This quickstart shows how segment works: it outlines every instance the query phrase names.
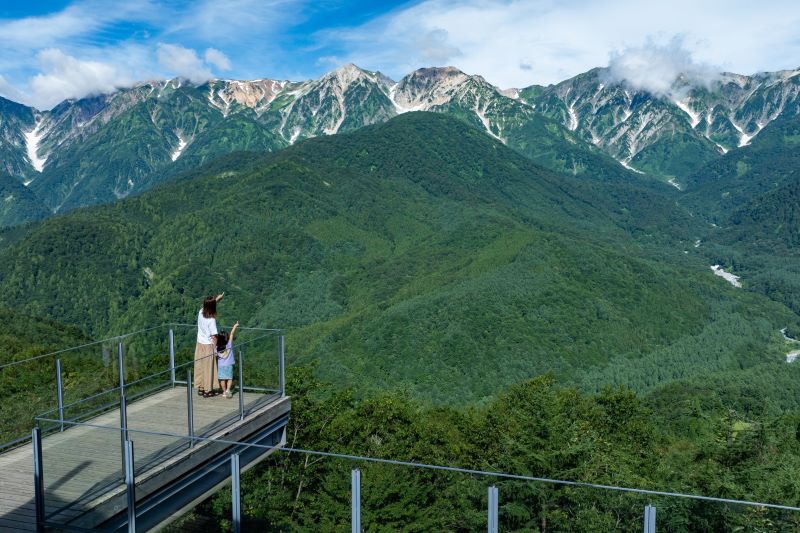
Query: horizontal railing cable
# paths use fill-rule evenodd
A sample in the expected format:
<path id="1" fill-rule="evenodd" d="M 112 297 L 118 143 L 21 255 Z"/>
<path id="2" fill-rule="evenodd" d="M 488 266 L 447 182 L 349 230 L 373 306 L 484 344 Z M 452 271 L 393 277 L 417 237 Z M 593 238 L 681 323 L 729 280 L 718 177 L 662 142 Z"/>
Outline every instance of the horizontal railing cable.
<path id="1" fill-rule="evenodd" d="M 196 324 L 173 323 L 161 324 L 163 325 L 154 326 L 127 333 L 122 334 L 76 346 L 70 347 L 28 358 L 3 364 L 0 364 L 0 371 L 4 368 L 22 364 L 49 357 L 89 347 L 108 342 L 121 340 L 129 337 L 158 329 L 173 326 L 196 328 Z M 273 333 L 281 333 L 282 329 L 268 328 L 246 327 L 239 326 L 239 330 L 252 331 L 261 331 Z M 245 342 L 250 342 L 269 336 L 271 335 L 267 334 Z"/>
<path id="2" fill-rule="evenodd" d="M 119 392 L 120 387 L 118 386 L 95 393 L 91 395 L 63 405 L 61 408 L 65 410 L 88 402 L 101 396 Z M 125 388 L 130 388 L 141 383 L 154 378 L 160 375 L 170 373 L 173 369 L 168 369 L 147 375 L 130 382 L 125 383 Z M 175 366 L 175 370 L 183 369 L 195 364 L 200 360 L 217 357 L 216 352 Z M 272 336 L 269 334 L 265 334 L 249 340 L 238 343 L 233 347 L 234 351 L 239 348 L 246 346 L 257 341 Z M 59 408 L 55 408 L 44 412 L 37 419 L 58 411 Z M 252 390 L 275 391 L 272 389 L 260 389 L 256 387 L 247 387 Z M 144 395 L 138 394 L 133 397 L 138 398 Z M 21 439 L 30 439 L 29 435 Z M 82 412 L 80 416 L 86 415 Z"/>
<path id="3" fill-rule="evenodd" d="M 240 330 L 257 331 L 278 332 L 282 332 L 282 329 L 272 328 L 249 327 L 240 325 L 238 328 Z M 167 326 L 193 327 L 197 327 L 197 324 L 177 323 L 168 323 Z M 227 326 L 223 324 L 219 324 L 224 328 L 232 328 L 232 326 Z"/>
<path id="4" fill-rule="evenodd" d="M 0 369 L 7 367 L 25 363 L 75 350 L 77 350 L 103 343 L 122 339 L 139 334 L 165 327 L 164 325 L 159 325 L 115 336 L 100 340 L 93 341 L 85 344 L 66 348 L 22 360 L 10 362 L 0 365 Z"/>
<path id="5" fill-rule="evenodd" d="M 342 459 L 394 465 L 467 474 L 479 476 L 537 482 L 559 485 L 659 496 L 680 498 L 793 511 L 800 511 L 800 507 L 778 504 L 675 492 L 636 488 L 594 483 L 489 471 L 392 459 L 380 458 L 281 446 L 274 446 L 234 441 L 210 437 L 178 435 L 169 433 L 127 428 L 128 432 L 154 436 L 175 438 L 201 442 L 205 441 L 221 444 L 250 447 Z M 107 430 L 120 431 L 119 427 L 70 422 L 71 425 L 81 426 Z M 62 421 L 36 417 L 40 421 L 60 423 Z"/>

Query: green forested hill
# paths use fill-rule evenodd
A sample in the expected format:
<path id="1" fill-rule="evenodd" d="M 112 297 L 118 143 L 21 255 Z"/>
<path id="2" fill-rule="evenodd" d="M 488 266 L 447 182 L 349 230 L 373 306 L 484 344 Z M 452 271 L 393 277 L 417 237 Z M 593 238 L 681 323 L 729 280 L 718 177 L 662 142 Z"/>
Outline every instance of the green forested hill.
<path id="1" fill-rule="evenodd" d="M 6 174 L 0 173 L 0 228 L 17 225 L 25 222 L 43 219 L 50 215 L 50 211 L 38 197 L 17 179 Z"/>
<path id="2" fill-rule="evenodd" d="M 769 250 L 790 253 L 794 252 L 800 242 L 800 168 L 795 168 L 787 178 L 785 184 L 761 196 L 754 198 L 732 213 L 726 237 L 728 241 L 747 241 L 753 246 L 765 251 Z"/>
<path id="3" fill-rule="evenodd" d="M 85 326 L 94 334 L 131 330 L 143 324 L 192 319 L 203 295 L 224 290 L 230 295 L 222 307 L 222 319 L 288 328 L 292 363 L 320 359 L 319 374 L 339 385 L 353 384 L 360 392 L 399 387 L 438 403 L 459 403 L 492 397 L 509 385 L 551 370 L 561 379 L 593 388 L 592 371 L 604 382 L 626 382 L 643 389 L 703 371 L 723 372 L 781 359 L 779 329 L 797 321 L 788 310 L 761 297 L 747 296 L 712 275 L 708 267 L 679 248 L 684 218 L 669 188 L 629 183 L 604 184 L 550 173 L 454 118 L 415 112 L 351 134 L 310 140 L 273 155 L 234 154 L 146 194 L 103 207 L 79 210 L 31 226 L 22 239 L 11 235 L 1 253 L 0 289 L 6 304 L 68 323 Z M 681 372 L 659 372 L 659 355 L 668 353 Z M 707 346 L 735 346 L 735 353 L 709 359 Z M 633 376 L 625 361 L 642 361 L 636 372 L 650 372 L 646 382 Z"/>
<path id="4" fill-rule="evenodd" d="M 729 152 L 725 156 L 698 169 L 687 179 L 687 193 L 682 202 L 700 214 L 723 226 L 732 212 L 762 195 L 774 190 L 795 178 L 800 167 L 800 117 L 795 115 L 782 118 L 770 123 L 749 145 Z"/>
<path id="5" fill-rule="evenodd" d="M 730 152 L 721 159 L 698 170 L 690 180 L 685 196 L 679 201 L 699 217 L 709 222 L 697 236 L 702 236 L 704 252 L 711 262 L 721 264 L 741 276 L 747 288 L 766 294 L 772 298 L 789 306 L 796 312 L 800 312 L 800 264 L 797 260 L 798 224 L 797 211 L 800 158 L 800 118 L 794 116 L 781 118 L 769 124 L 749 145 Z"/>

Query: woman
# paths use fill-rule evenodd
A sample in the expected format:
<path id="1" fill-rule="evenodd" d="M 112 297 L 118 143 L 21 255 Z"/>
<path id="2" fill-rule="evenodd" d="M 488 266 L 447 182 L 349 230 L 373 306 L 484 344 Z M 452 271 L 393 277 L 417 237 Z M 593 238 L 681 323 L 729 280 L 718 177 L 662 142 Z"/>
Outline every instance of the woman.
<path id="1" fill-rule="evenodd" d="M 219 382 L 216 376 L 216 352 L 215 347 L 217 343 L 216 304 L 224 297 L 224 292 L 214 297 L 209 296 L 204 299 L 203 306 L 198 315 L 197 324 L 198 328 L 197 341 L 195 352 L 194 373 L 194 385 L 197 389 L 199 395 L 206 397 L 213 396 L 215 389 L 219 387 Z"/>

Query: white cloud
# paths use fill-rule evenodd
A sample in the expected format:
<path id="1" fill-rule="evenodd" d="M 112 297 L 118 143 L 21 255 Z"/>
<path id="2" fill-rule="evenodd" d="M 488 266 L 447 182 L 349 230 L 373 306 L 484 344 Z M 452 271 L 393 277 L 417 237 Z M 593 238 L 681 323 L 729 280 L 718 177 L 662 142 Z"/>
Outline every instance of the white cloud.
<path id="1" fill-rule="evenodd" d="M 204 55 L 206 63 L 214 66 L 221 71 L 226 71 L 231 69 L 231 61 L 224 53 L 214 48 L 207 48 Z"/>
<path id="2" fill-rule="evenodd" d="M 448 42 L 448 34 L 446 30 L 440 28 L 436 28 L 421 35 L 413 36 L 413 45 L 415 49 L 416 56 L 424 65 L 440 65 L 446 63 L 452 59 L 461 55 L 461 51 L 459 49 Z"/>
<path id="3" fill-rule="evenodd" d="M 174 34 L 182 38 L 192 36 L 199 38 L 207 42 L 241 43 L 255 39 L 263 43 L 268 34 L 277 29 L 285 28 L 303 18 L 305 0 L 197 0 L 188 4 L 191 8 L 183 10 L 179 16 L 165 26 L 165 34 L 170 36 Z"/>
<path id="4" fill-rule="evenodd" d="M 118 88 L 129 85 L 134 81 L 112 64 L 88 60 L 80 60 L 66 54 L 59 49 L 49 48 L 40 52 L 37 56 L 42 71 L 31 78 L 30 82 L 31 94 L 29 101 L 39 107 L 49 108 L 67 98 L 78 98 L 94 94 L 99 94 L 112 92 Z"/>
<path id="5" fill-rule="evenodd" d="M 684 47 L 683 37 L 675 37 L 663 45 L 649 38 L 643 46 L 627 48 L 620 52 L 612 52 L 607 73 L 610 82 L 623 82 L 635 89 L 641 89 L 660 96 L 672 95 L 677 97 L 675 83 L 679 77 L 683 77 L 688 84 L 695 86 L 708 86 L 719 77 L 720 67 L 696 62 L 688 49 Z"/>
<path id="6" fill-rule="evenodd" d="M 797 67 L 800 62 L 800 41 L 796 37 L 800 21 L 800 4 L 793 0 L 775 0 L 757 3 L 746 0 L 673 0 L 669 2 L 643 2 L 636 0 L 585 1 L 517 0 L 424 0 L 354 27 L 319 32 L 316 36 L 320 49 L 366 68 L 379 69 L 393 77 L 399 77 L 421 66 L 452 64 L 469 73 L 478 73 L 501 87 L 517 87 L 538 83 L 554 83 L 614 60 L 622 68 L 624 61 L 633 61 L 632 50 L 646 54 L 648 37 L 656 37 L 661 42 L 675 35 L 684 35 L 682 49 L 696 59 L 686 65 L 710 64 L 741 73 Z M 630 53 L 613 53 L 626 48 Z M 672 66 L 680 61 L 673 57 Z"/>
<path id="7" fill-rule="evenodd" d="M 100 0 L 85 0 L 72 3 L 59 12 L 38 16 L 34 16 L 17 19 L 0 19 L 0 44 L 7 51 L 40 50 L 44 48 L 64 46 L 66 40 L 84 38 L 99 31 L 108 26 L 121 21 L 148 20 L 157 11 L 150 0 L 127 0 L 123 2 L 111 2 Z"/>
<path id="8" fill-rule="evenodd" d="M 196 51 L 179 45 L 160 43 L 156 51 L 158 63 L 172 75 L 185 78 L 194 83 L 202 83 L 214 77 L 208 65 L 197 55 Z"/>
<path id="9" fill-rule="evenodd" d="M 14 101 L 19 102 L 23 101 L 25 97 L 23 93 L 22 93 L 11 84 L 8 81 L 4 76 L 0 75 L 0 96 L 1 96 Z"/>

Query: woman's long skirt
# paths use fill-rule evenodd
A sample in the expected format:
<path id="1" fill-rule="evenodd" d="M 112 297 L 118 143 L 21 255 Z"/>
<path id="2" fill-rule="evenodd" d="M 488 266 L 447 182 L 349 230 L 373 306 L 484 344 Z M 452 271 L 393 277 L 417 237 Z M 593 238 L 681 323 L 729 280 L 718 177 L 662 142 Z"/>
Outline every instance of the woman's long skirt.
<path id="1" fill-rule="evenodd" d="M 194 368 L 194 386 L 199 389 L 210 391 L 220 387 L 216 373 L 217 359 L 213 344 L 203 344 L 197 343 L 195 351 Z"/>

